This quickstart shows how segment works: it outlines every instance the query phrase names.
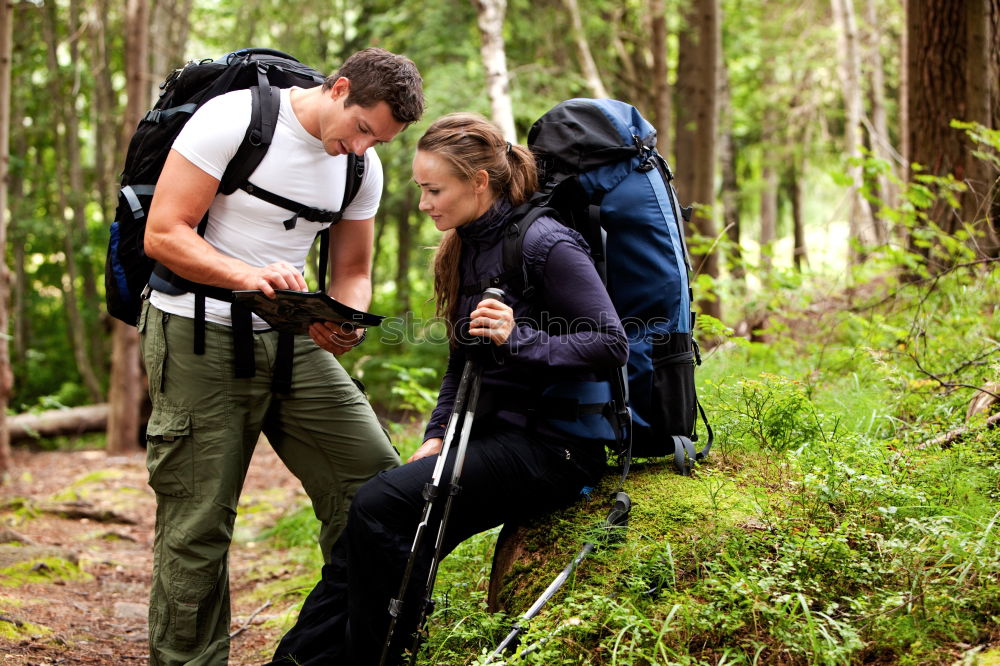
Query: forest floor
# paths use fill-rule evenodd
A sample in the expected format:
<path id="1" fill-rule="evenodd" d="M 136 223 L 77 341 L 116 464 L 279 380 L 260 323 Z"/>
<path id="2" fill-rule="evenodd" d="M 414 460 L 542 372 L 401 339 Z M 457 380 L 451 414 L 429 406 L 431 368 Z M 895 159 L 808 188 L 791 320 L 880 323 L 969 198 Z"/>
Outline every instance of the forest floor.
<path id="1" fill-rule="evenodd" d="M 0 488 L 0 666 L 53 664 L 122 665 L 148 662 L 147 619 L 155 509 L 154 495 L 148 486 L 143 454 L 113 458 L 100 451 L 41 452 L 16 449 L 12 482 Z M 318 572 L 305 563 L 283 561 L 281 552 L 268 550 L 253 538 L 285 513 L 298 509 L 306 500 L 299 482 L 288 472 L 264 440 L 254 455 L 242 498 L 230 560 L 233 638 L 230 664 L 261 664 L 277 642 L 298 597 L 288 592 L 304 585 Z"/>

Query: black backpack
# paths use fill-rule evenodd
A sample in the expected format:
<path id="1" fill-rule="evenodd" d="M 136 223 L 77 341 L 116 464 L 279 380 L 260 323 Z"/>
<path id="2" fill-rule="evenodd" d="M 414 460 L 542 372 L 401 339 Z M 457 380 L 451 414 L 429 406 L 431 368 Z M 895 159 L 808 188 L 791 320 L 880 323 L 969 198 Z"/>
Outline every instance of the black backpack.
<path id="1" fill-rule="evenodd" d="M 582 414 L 601 409 L 613 424 L 626 475 L 630 458 L 672 456 L 679 472 L 689 474 L 694 462 L 707 456 L 714 436 L 695 392 L 695 367 L 702 362 L 692 331 L 694 324 L 690 270 L 683 227 L 690 210 L 680 208 L 672 183 L 673 173 L 655 148 L 656 130 L 630 105 L 614 100 L 575 99 L 560 103 L 534 123 L 527 138 L 539 166 L 540 189 L 531 200 L 514 211 L 503 243 L 505 280 L 530 298 L 533 290 L 523 259 L 523 239 L 532 223 L 545 214 L 582 233 L 630 341 L 628 365 L 602 386 L 584 383 L 551 387 L 542 398 L 561 411 Z M 706 426 L 707 442 L 696 450 L 698 412 Z M 572 421 L 555 415 L 574 435 L 586 436 L 587 429 L 572 430 Z"/>
<path id="2" fill-rule="evenodd" d="M 174 293 L 194 292 L 202 307 L 205 295 L 232 302 L 231 292 L 185 281 L 145 255 L 143 243 L 146 220 L 156 183 L 174 140 L 193 113 L 210 99 L 231 91 L 250 88 L 253 102 L 251 121 L 241 145 L 225 171 L 219 187 L 220 193 L 229 194 L 240 188 L 255 196 L 293 212 L 284 225 L 290 229 L 300 217 L 315 222 L 338 222 L 342 213 L 311 208 L 251 185 L 248 179 L 266 154 L 273 136 L 279 111 L 280 89 L 295 86 L 307 88 L 321 84 L 326 77 L 291 56 L 271 49 L 244 49 L 215 60 L 190 62 L 170 74 L 160 86 L 159 100 L 140 122 L 129 144 L 114 221 L 111 226 L 105 270 L 106 306 L 111 315 L 131 325 L 137 325 L 143 292 L 151 280 L 157 288 Z M 365 166 L 364 161 L 349 153 L 345 194 L 341 211 L 347 208 L 359 189 Z M 328 233 L 325 228 L 320 234 L 320 290 L 324 291 L 328 250 Z M 204 236 L 207 215 L 197 230 Z"/>

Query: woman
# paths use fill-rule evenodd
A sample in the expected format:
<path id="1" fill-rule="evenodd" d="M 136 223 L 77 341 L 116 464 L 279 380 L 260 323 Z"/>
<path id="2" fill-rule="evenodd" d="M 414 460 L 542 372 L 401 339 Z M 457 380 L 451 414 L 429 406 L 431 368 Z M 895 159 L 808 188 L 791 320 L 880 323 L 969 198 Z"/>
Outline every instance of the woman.
<path id="1" fill-rule="evenodd" d="M 544 414 L 542 393 L 556 383 L 594 380 L 626 362 L 627 339 L 581 236 L 550 218 L 542 217 L 531 226 L 524 240 L 524 262 L 535 293 L 531 301 L 508 287 L 505 301 L 481 299 L 482 285 L 503 272 L 502 237 L 513 208 L 527 199 L 537 187 L 536 165 L 529 149 L 507 143 L 495 125 L 475 114 L 451 114 L 436 121 L 419 141 L 412 174 L 421 191 L 420 207 L 444 234 L 435 260 L 434 273 L 438 312 L 450 323 L 452 346 L 437 405 L 429 420 L 422 445 L 403 467 L 381 473 L 361 487 L 352 504 L 346 530 L 334 548 L 334 559 L 303 606 L 296 626 L 281 640 L 273 663 L 366 665 L 379 663 L 390 620 L 389 603 L 397 594 L 424 504 L 423 487 L 430 481 L 467 355 L 481 355 L 482 390 L 460 481 L 461 491 L 454 499 L 443 545 L 446 553 L 470 536 L 510 520 L 519 520 L 569 504 L 577 498 L 583 486 L 595 483 L 606 468 L 604 442 L 565 435 Z M 392 664 L 412 642 L 442 506 L 432 514 L 394 634 Z M 450 451 L 441 480 L 447 486 L 458 442 Z M 538 323 L 543 310 L 546 315 L 545 329 Z"/>

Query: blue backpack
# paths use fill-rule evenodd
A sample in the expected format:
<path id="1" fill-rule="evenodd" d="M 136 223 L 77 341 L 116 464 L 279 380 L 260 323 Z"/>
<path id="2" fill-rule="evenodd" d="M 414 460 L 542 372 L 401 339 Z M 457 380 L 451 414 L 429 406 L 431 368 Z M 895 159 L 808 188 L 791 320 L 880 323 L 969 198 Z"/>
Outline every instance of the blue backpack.
<path id="1" fill-rule="evenodd" d="M 564 407 L 567 400 L 574 401 L 577 426 L 589 418 L 607 418 L 626 472 L 631 457 L 673 456 L 679 472 L 688 475 L 694 462 L 707 456 L 712 442 L 712 430 L 696 397 L 694 373 L 702 358 L 692 334 L 694 316 L 682 219 L 689 217 L 689 210 L 682 210 L 671 182 L 674 174 L 655 148 L 656 131 L 633 106 L 615 100 L 571 99 L 554 107 L 533 124 L 527 139 L 539 165 L 540 188 L 531 200 L 515 211 L 504 242 L 504 273 L 530 298 L 533 292 L 522 256 L 524 234 L 536 219 L 547 214 L 576 230 L 585 238 L 629 339 L 628 365 L 607 383 L 552 386 L 545 395 Z M 694 447 L 699 438 L 695 428 L 699 411 L 706 426 L 707 442 L 700 451 Z M 574 427 L 573 419 L 549 420 L 580 436 L 593 427 Z"/>

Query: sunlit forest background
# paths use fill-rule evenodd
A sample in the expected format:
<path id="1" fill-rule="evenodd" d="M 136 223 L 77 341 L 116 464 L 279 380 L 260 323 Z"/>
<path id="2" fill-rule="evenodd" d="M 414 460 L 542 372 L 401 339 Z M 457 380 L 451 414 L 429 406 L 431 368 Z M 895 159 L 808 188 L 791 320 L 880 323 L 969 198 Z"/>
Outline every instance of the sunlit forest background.
<path id="1" fill-rule="evenodd" d="M 997 115 L 997 2 L 912 2 L 908 10 L 899 0 L 751 2 L 744 0 L 668 0 L 398 3 L 377 1 L 309 3 L 162 0 L 38 2 L 16 1 L 4 21 L 12 35 L 5 259 L 9 270 L 9 357 L 13 380 L 8 402 L 13 413 L 108 402 L 115 327 L 102 308 L 102 269 L 120 170 L 135 116 L 153 104 L 160 80 L 189 59 L 215 58 L 247 45 L 278 48 L 327 73 L 358 47 L 377 45 L 406 54 L 418 64 L 425 78 L 429 106 L 425 119 L 380 150 L 387 183 L 377 222 L 374 312 L 400 318 L 403 335 L 390 334 L 344 361 L 365 380 L 382 414 L 426 409 L 444 356 L 439 337 L 428 334 L 432 312 L 428 264 L 437 233 L 420 212 L 408 169 L 417 137 L 434 117 L 456 110 L 481 111 L 524 142 L 530 124 L 555 103 L 576 96 L 620 98 L 638 107 L 658 128 L 659 148 L 674 167 L 679 197 L 699 211 L 689 229 L 701 312 L 714 318 L 712 336 L 727 326 L 748 337 L 766 330 L 776 283 L 791 279 L 833 290 L 855 286 L 868 257 L 887 248 L 915 249 L 935 267 L 924 227 L 934 225 L 982 257 L 996 254 L 995 210 L 994 164 L 972 157 L 977 145 L 952 119 L 994 128 Z M 918 184 L 920 196 L 947 195 L 924 208 L 908 183 Z M 947 200 L 966 205 L 960 216 Z M 395 344 L 400 337 L 423 344 Z"/>
<path id="2" fill-rule="evenodd" d="M 525 633 L 526 651 L 509 663 L 680 664 L 1000 664 L 1000 413 L 1000 270 L 1000 0 L 336 0 L 309 3 L 281 0 L 0 0 L 0 241 L 6 270 L 0 273 L 0 485 L 0 649 L 17 663 L 119 664 L 143 658 L 154 505 L 141 460 L 145 389 L 134 328 L 108 317 L 104 307 L 103 266 L 127 142 L 165 77 L 189 60 L 214 59 L 245 47 L 276 48 L 327 74 L 360 47 L 379 46 L 408 55 L 423 73 L 428 104 L 425 118 L 379 149 L 386 185 L 376 223 L 373 311 L 390 319 L 342 362 L 360 379 L 404 458 L 417 446 L 422 423 L 433 404 L 448 350 L 432 304 L 430 261 L 439 234 L 421 212 L 409 169 L 416 141 L 433 118 L 466 109 L 491 117 L 512 140 L 525 141 L 532 123 L 555 104 L 571 97 L 612 97 L 633 104 L 653 123 L 682 204 L 695 209 L 687 229 L 704 362 L 697 372 L 699 397 L 715 430 L 715 447 L 691 478 L 673 474 L 668 460 L 637 461 L 626 484 L 636 506 L 620 541 L 597 552 Z M 522 534 L 522 559 L 509 571 L 489 573 L 496 531 L 472 539 L 443 563 L 425 664 L 480 664 L 549 579 L 561 570 L 607 512 L 608 486 Z M 233 549 L 234 664 L 261 663 L 288 627 L 322 563 L 315 545 L 316 522 L 299 488 L 266 446 L 259 446 L 240 509 Z"/>

